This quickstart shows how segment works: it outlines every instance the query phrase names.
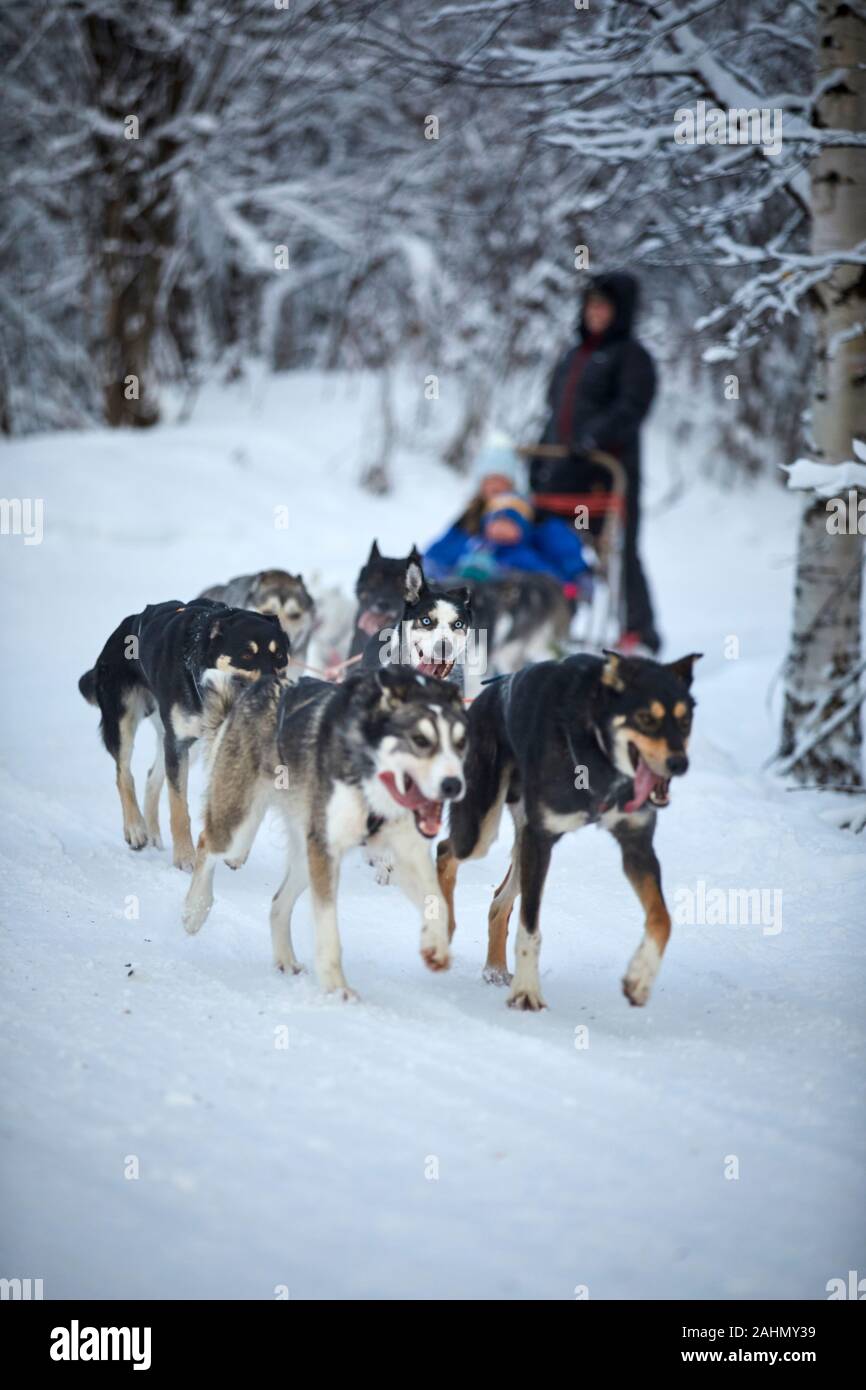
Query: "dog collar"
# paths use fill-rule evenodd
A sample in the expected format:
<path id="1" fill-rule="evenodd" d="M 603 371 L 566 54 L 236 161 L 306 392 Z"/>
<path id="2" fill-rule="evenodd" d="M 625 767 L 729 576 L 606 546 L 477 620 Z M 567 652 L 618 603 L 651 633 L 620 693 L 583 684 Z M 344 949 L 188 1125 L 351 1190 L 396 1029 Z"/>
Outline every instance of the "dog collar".
<path id="1" fill-rule="evenodd" d="M 615 790 L 612 797 L 596 804 L 594 810 L 598 817 L 617 807 L 617 792 L 623 793 L 626 785 L 630 785 L 631 780 L 616 768 L 617 780 L 614 785 Z M 591 727 L 600 749 L 605 757 L 610 760 L 599 730 L 597 724 L 593 723 Z M 569 730 L 566 725 L 565 730 L 566 739 L 573 764 L 576 765 L 576 755 Z"/>

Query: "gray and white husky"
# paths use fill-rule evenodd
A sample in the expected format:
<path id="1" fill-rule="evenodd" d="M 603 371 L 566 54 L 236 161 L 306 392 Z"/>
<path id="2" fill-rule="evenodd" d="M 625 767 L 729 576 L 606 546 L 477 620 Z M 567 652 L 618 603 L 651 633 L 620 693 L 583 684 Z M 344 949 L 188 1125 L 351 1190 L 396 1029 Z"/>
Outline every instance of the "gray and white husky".
<path id="1" fill-rule="evenodd" d="M 182 915 L 187 932 L 199 931 L 213 904 L 212 882 L 218 857 L 236 869 L 244 863 L 266 810 L 271 807 L 283 814 L 289 835 L 286 875 L 272 902 L 270 917 L 274 961 L 281 970 L 299 971 L 289 930 L 295 900 L 309 886 L 314 908 L 316 973 L 322 990 L 355 997 L 343 974 L 336 906 L 340 862 L 349 849 L 365 844 L 392 857 L 394 880 L 422 912 L 420 951 L 427 966 L 436 972 L 449 966 L 448 910 L 439 888 L 428 842 L 440 831 L 444 803 L 458 800 L 466 793 L 463 766 L 467 748 L 467 722 L 460 694 L 454 687 L 405 667 L 394 666 L 352 675 L 340 686 L 308 678 L 293 686 L 285 678 L 264 679 L 247 688 L 233 679 L 216 683 L 206 693 L 204 717 L 210 752 L 210 777 L 193 878 Z"/>
<path id="2" fill-rule="evenodd" d="M 316 619 L 316 611 L 313 599 L 305 586 L 302 574 L 293 575 L 278 568 L 249 575 L 237 576 L 226 583 L 209 587 L 200 596 L 236 607 L 276 616 L 290 642 L 292 662 L 296 667 L 304 662 Z"/>
<path id="3" fill-rule="evenodd" d="M 472 636 L 472 613 L 469 590 L 465 587 L 446 590 L 428 585 L 419 563 L 409 560 L 404 581 L 403 604 L 395 627 L 386 626 L 374 636 L 370 636 L 363 651 L 361 668 L 374 670 L 384 665 L 408 665 L 422 675 L 453 683 L 463 697 L 475 668 L 467 666 L 467 655 L 477 661 L 477 648 L 469 643 Z M 377 881 L 384 886 L 391 882 L 394 865 L 390 854 L 368 845 L 364 852 L 366 860 L 374 869 Z"/>

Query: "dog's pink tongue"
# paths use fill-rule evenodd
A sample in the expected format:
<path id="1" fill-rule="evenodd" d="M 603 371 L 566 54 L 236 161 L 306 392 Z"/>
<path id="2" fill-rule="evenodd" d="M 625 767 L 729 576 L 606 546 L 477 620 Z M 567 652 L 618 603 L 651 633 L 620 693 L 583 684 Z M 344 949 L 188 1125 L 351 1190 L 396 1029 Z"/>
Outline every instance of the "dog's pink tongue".
<path id="1" fill-rule="evenodd" d="M 640 809 L 648 798 L 658 779 L 642 758 L 634 774 L 634 788 L 635 794 L 633 799 L 625 804 L 625 811 L 634 812 Z"/>
<path id="2" fill-rule="evenodd" d="M 450 673 L 454 663 L 442 661 L 427 661 L 425 662 L 420 662 L 416 668 L 420 674 L 443 679 L 447 678 Z"/>
<path id="3" fill-rule="evenodd" d="M 411 782 L 406 792 L 402 793 L 398 790 L 394 773 L 389 772 L 380 774 L 380 779 L 396 801 L 414 812 L 419 829 L 426 836 L 431 837 L 437 834 L 441 826 L 442 812 L 442 803 L 425 798 L 416 783 Z"/>
<path id="4" fill-rule="evenodd" d="M 388 622 L 388 615 L 374 612 L 370 610 L 364 610 L 360 615 L 358 619 L 358 625 L 364 633 L 370 636 L 376 636 L 379 632 Z"/>

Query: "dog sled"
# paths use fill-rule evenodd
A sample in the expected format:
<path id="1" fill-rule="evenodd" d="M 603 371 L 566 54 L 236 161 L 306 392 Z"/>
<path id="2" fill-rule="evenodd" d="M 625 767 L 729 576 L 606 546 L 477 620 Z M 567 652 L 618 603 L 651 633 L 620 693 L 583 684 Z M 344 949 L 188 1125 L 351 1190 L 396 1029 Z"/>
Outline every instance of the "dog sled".
<path id="1" fill-rule="evenodd" d="M 623 629 L 624 550 L 626 497 L 626 475 L 621 461 L 606 451 L 592 450 L 581 456 L 589 466 L 589 489 L 581 492 L 536 492 L 531 497 L 537 510 L 556 514 L 576 527 L 581 539 L 591 552 L 593 575 L 593 593 L 590 601 L 578 607 L 571 624 L 570 637 L 573 650 L 597 650 L 615 645 L 620 639 Z M 516 452 L 528 461 L 534 459 L 567 460 L 573 453 L 566 445 L 534 444 L 517 446 Z"/>
<path id="2" fill-rule="evenodd" d="M 570 468 L 557 469 L 556 490 L 538 491 L 531 497 L 537 511 L 557 516 L 575 529 L 586 550 L 593 582 L 590 594 L 578 597 L 576 609 L 568 590 L 552 572 L 518 569 L 487 575 L 468 576 L 459 572 L 434 579 L 432 593 L 437 585 L 471 590 L 472 628 L 483 636 L 483 657 L 466 663 L 465 690 L 475 693 L 479 670 L 484 667 L 488 675 L 505 675 L 553 655 L 616 646 L 622 636 L 626 495 L 626 473 L 618 459 L 607 452 L 595 451 L 582 456 L 584 491 L 567 491 Z M 393 614 L 391 623 L 404 608 L 407 565 L 422 560 L 414 548 L 406 559 L 381 556 L 375 541 L 358 581 L 365 580 L 380 608 L 385 598 Z M 512 473 L 515 453 L 527 460 L 540 458 L 568 463 L 573 453 L 566 446 L 538 444 L 515 446 L 508 444 L 507 470 Z M 308 672 L 337 682 L 363 658 L 364 652 L 350 651 L 349 656 L 320 668 L 303 663 Z M 363 642 L 375 636 L 365 626 Z"/>

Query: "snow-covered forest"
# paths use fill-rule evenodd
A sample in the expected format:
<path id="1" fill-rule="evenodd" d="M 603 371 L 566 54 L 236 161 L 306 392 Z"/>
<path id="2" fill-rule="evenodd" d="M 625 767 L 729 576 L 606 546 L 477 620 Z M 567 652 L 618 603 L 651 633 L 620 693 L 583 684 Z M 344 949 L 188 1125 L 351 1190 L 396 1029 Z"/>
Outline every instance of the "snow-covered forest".
<path id="1" fill-rule="evenodd" d="M 106 0 L 48 7 L 35 31 L 28 5 L 6 7 L 6 153 L 11 189 L 5 249 L 11 339 L 3 359 L 4 418 L 13 434 L 37 427 L 154 419 L 164 382 L 194 386 L 209 370 L 232 371 L 252 353 L 280 370 L 304 365 L 387 368 L 408 359 L 454 381 L 464 399 L 463 429 L 508 406 L 516 373 L 536 373 L 547 345 L 571 330 L 577 267 L 625 263 L 640 268 L 652 309 L 646 328 L 680 394 L 699 395 L 732 470 L 771 470 L 800 450 L 811 347 L 797 314 L 811 285 L 808 160 L 832 142 L 831 120 L 811 121 L 812 104 L 833 73 L 817 78 L 815 20 L 807 5 L 717 3 L 571 7 L 560 2 L 431 6 L 412 1 L 267 5 L 247 0 L 216 14 L 204 0 L 159 0 L 140 11 Z M 710 107 L 769 107 L 785 115 L 782 146 L 675 143 L 673 113 L 700 101 Z M 736 354 L 740 391 L 738 411 L 724 410 L 722 348 Z M 141 397 L 125 400 L 117 365 L 141 378 Z M 687 433 L 697 421 L 681 401 L 675 427 Z M 123 295 L 136 296 L 132 323 Z M 527 421 L 511 400 L 514 424 Z"/>
<path id="2" fill-rule="evenodd" d="M 866 10 L 825 0 L 455 0 L 241 0 L 224 7 L 197 0 L 61 0 L 41 6 L 10 0 L 0 11 L 0 161 L 6 193 L 0 213 L 0 478 L 7 670 L 2 761 L 5 1077 L 3 1277 L 45 1277 L 47 1297 L 292 1298 L 825 1298 L 827 1282 L 862 1263 L 863 946 L 866 939 L 864 542 L 866 529 Z M 341 1010 L 306 976 L 276 977 L 268 953 L 266 907 L 282 876 L 283 832 L 267 819 L 242 875 L 218 870 L 214 917 L 200 938 L 185 938 L 179 918 L 186 882 L 152 844 L 133 856 L 121 840 L 112 769 L 76 684 L 124 614 L 271 566 L 302 573 L 315 595 L 353 608 L 355 580 L 375 538 L 390 557 L 430 543 L 466 508 L 478 455 L 493 436 L 535 444 L 549 415 L 551 371 L 574 338 L 591 278 L 624 269 L 640 283 L 638 336 L 656 366 L 656 400 L 643 426 L 642 551 L 667 660 L 698 651 L 692 767 L 659 820 L 658 850 L 675 927 L 658 986 L 645 1010 L 628 1010 L 617 987 L 640 915 L 611 844 L 591 830 L 562 838 L 544 899 L 544 1014 L 516 1015 L 481 977 L 490 892 L 508 869 L 508 835 L 461 875 L 461 924 L 447 976 L 423 971 L 406 901 L 349 857 L 339 892 L 344 945 L 364 1003 Z M 762 894 L 781 911 L 749 923 L 675 916 L 674 904 L 711 892 Z M 190 807 L 196 835 L 207 769 L 192 764 Z M 298 906 L 299 956 L 312 964 L 312 917 Z M 134 753 L 138 780 L 147 772 L 149 732 Z"/>

